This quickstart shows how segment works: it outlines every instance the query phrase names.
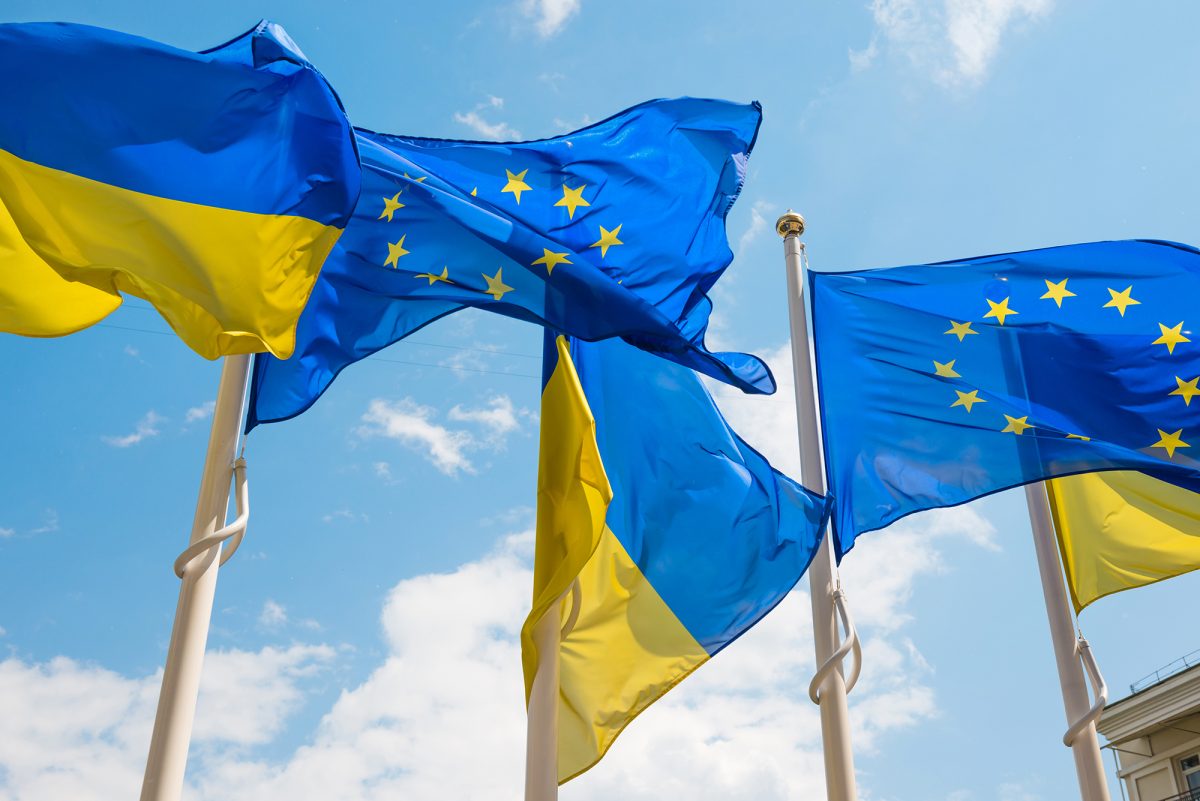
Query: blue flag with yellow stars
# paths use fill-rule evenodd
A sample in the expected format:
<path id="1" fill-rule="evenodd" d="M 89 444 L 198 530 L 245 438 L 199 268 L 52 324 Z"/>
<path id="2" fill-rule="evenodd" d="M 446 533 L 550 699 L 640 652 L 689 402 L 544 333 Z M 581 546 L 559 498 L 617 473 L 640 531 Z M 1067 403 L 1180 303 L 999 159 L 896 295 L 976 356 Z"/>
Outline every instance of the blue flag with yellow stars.
<path id="1" fill-rule="evenodd" d="M 1182 486 L 1200 487 L 1200 406 L 1189 406 L 1200 390 L 1200 337 L 1192 332 L 1200 317 L 1200 251 L 1186 245 L 1141 240 L 1082 244 L 935 264 L 838 274 L 811 274 L 813 328 L 829 489 L 834 501 L 835 538 L 840 554 L 850 549 L 858 533 L 880 528 L 914 511 L 959 504 L 997 491 L 1046 478 L 1100 470 L 1135 469 Z"/>
<path id="2" fill-rule="evenodd" d="M 470 305 L 550 327 L 587 341 L 620 336 L 635 345 L 751 392 L 774 392 L 774 382 L 765 364 L 749 354 L 709 352 L 703 342 L 711 305 L 707 292 L 731 261 L 724 220 L 739 192 L 761 117 L 760 106 L 686 98 L 647 102 L 582 130 L 544 140 L 519 143 L 487 143 L 394 136 L 358 130 L 364 187 L 351 222 L 326 263 L 299 325 L 296 353 L 291 359 L 256 358 L 248 426 L 287 419 L 308 409 L 344 367 L 383 348 L 445 315 Z"/>

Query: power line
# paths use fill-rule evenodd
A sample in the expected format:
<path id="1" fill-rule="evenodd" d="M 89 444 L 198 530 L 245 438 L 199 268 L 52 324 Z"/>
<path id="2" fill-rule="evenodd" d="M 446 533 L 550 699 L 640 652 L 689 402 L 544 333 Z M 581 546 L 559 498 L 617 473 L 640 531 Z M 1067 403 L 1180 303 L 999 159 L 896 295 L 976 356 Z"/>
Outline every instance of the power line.
<path id="1" fill-rule="evenodd" d="M 372 354 L 361 361 L 385 362 L 410 366 L 427 367 L 455 371 L 462 371 L 483 374 L 538 379 L 542 376 L 529 374 L 499 371 L 468 367 L 437 364 L 415 361 L 392 359 Z M 95 327 L 107 328 L 131 332 L 168 336 L 176 336 L 173 332 L 160 331 L 115 325 L 110 323 L 97 323 Z M 441 346 L 430 343 L 409 343 L 413 344 L 426 344 L 436 347 L 443 347 L 474 351 L 490 354 L 516 355 L 531 358 L 525 354 L 510 354 L 503 351 L 494 351 L 485 349 L 454 346 Z"/>
<path id="2" fill-rule="evenodd" d="M 497 354 L 541 361 L 542 356 L 538 355 L 519 353 L 505 350 L 452 345 L 407 339 L 402 339 L 401 343 L 405 344 L 446 349 L 469 351 L 487 354 Z M 121 307 L 158 314 L 156 310 L 148 306 L 132 305 L 128 301 Z M 122 328 L 121 330 L 142 331 L 143 329 Z M 154 331 L 143 331 L 147 333 L 157 333 L 162 334 L 168 332 Z M 106 327 L 121 328 L 110 324 L 99 324 Z"/>

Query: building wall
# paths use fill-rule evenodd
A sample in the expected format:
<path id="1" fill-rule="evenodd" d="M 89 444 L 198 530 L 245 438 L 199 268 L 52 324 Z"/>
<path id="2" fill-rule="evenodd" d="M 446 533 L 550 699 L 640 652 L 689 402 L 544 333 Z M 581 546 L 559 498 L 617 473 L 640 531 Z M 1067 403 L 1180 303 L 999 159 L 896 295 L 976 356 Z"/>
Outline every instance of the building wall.
<path id="1" fill-rule="evenodd" d="M 1117 751 L 1121 775 L 1125 780 L 1130 801 L 1162 801 L 1186 790 L 1178 766 L 1180 759 L 1200 752 L 1200 714 L 1171 721 L 1168 728 L 1163 728 L 1147 736 L 1122 744 L 1122 750 Z"/>

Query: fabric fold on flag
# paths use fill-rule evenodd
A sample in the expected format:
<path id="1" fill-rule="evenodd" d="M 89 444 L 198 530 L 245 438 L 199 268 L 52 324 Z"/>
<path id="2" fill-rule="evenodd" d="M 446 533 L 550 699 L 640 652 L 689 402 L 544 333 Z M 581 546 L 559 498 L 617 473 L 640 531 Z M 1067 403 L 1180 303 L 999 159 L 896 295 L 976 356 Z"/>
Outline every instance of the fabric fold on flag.
<path id="1" fill-rule="evenodd" d="M 1200 569 L 1200 493 L 1137 472 L 1109 471 L 1055 479 L 1047 483 L 1062 559 L 1073 604 L 1077 613 L 1098 599 L 1128 589 L 1140 587 Z"/>
<path id="2" fill-rule="evenodd" d="M 533 650 L 532 630 L 544 614 L 571 615 L 571 583 L 579 581 L 578 619 L 559 645 L 559 778 L 562 783 L 593 766 L 638 714 L 766 615 L 799 580 L 816 551 L 828 504 L 778 472 L 729 428 L 696 373 L 650 354 L 615 338 L 592 343 L 548 339 L 546 381 L 543 395 L 534 606 L 521 634 L 527 691 L 531 688 L 539 657 Z"/>
<path id="3" fill-rule="evenodd" d="M 61 336 L 90 326 L 120 306 L 122 292 L 150 301 L 190 348 L 206 357 L 266 351 L 286 358 L 294 349 L 296 323 L 323 261 L 344 228 L 358 196 L 360 175 L 353 133 L 335 93 L 279 26 L 264 21 L 246 34 L 218 48 L 198 54 L 121 33 L 67 23 L 0 24 L 0 103 L 6 111 L 0 118 L 0 331 L 30 336 Z"/>
<path id="4" fill-rule="evenodd" d="M 299 326 L 297 355 L 289 360 L 256 358 L 248 426 L 289 419 L 310 407 L 343 368 L 464 307 L 476 307 L 545 326 L 585 340 L 617 337 L 749 392 L 774 392 L 775 384 L 764 362 L 747 354 L 710 352 L 703 342 L 712 305 L 706 294 L 732 260 L 724 221 L 741 188 L 761 117 L 760 106 L 685 98 L 646 102 L 584 129 L 543 140 L 514 143 L 473 142 L 386 135 L 359 129 L 357 134 L 364 172 L 364 191 L 345 234 L 330 256 Z"/>
<path id="5" fill-rule="evenodd" d="M 847 273 L 810 273 L 814 340 L 829 490 L 834 502 L 835 541 L 839 555 L 849 550 L 858 534 L 884 526 L 916 510 L 955 505 L 1024 483 L 1087 472 L 1123 469 L 1149 472 L 1176 485 L 1200 481 L 1200 433 L 1189 407 L 1200 377 L 1200 338 L 1196 334 L 1196 297 L 1200 297 L 1200 250 L 1176 243 L 1138 240 L 1081 244 L 932 264 Z"/>

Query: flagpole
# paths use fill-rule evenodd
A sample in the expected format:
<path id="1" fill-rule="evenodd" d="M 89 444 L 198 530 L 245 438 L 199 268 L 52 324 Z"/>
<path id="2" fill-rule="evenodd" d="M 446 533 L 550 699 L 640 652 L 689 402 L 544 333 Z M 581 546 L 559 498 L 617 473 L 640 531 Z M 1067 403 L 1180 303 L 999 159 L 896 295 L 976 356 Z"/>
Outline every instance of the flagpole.
<path id="1" fill-rule="evenodd" d="M 847 701 L 847 686 L 841 664 L 850 644 L 857 646 L 857 638 L 849 624 L 840 589 L 834 584 L 835 564 L 830 535 L 826 532 L 818 552 L 808 569 L 818 676 L 824 675 L 819 684 L 819 695 L 810 690 L 820 709 L 828 801 L 855 801 L 857 797 Z M 806 224 L 801 215 L 790 210 L 777 220 L 777 232 L 783 237 L 787 282 L 792 355 L 801 459 L 801 481 L 806 488 L 820 495 L 826 492 L 808 329 L 807 311 L 804 292 L 806 279 L 800 239 Z M 848 630 L 846 641 L 840 644 L 836 612 L 840 612 Z"/>
<path id="2" fill-rule="evenodd" d="M 562 640 L 574 625 L 579 609 L 579 584 L 577 578 L 572 586 L 542 617 L 534 627 L 532 633 L 538 657 L 538 665 L 530 692 L 527 714 L 527 740 L 525 801 L 556 801 L 558 797 L 558 720 L 560 677 L 559 651 Z M 566 621 L 562 621 L 562 602 L 571 594 L 571 613 Z"/>
<path id="3" fill-rule="evenodd" d="M 1049 625 L 1069 728 L 1063 742 L 1072 748 L 1082 801 L 1109 801 L 1110 797 L 1095 726 L 1095 720 L 1104 707 L 1104 686 L 1093 664 L 1088 664 L 1098 697 L 1096 704 L 1090 700 L 1085 680 L 1083 656 L 1090 658 L 1086 642 L 1076 637 L 1072 622 L 1071 612 L 1061 570 L 1046 486 L 1044 481 L 1026 485 L 1025 490 Z"/>
<path id="4" fill-rule="evenodd" d="M 182 578 L 140 799 L 144 801 L 179 801 L 183 789 L 184 774 L 197 701 L 201 671 L 213 605 L 221 548 L 218 540 L 178 566 Z M 233 355 L 224 359 L 190 541 L 194 547 L 202 540 L 212 540 L 225 521 L 234 466 L 235 449 L 240 431 L 251 359 L 250 355 Z M 244 497 L 244 485 L 239 494 L 239 520 L 244 531 L 245 513 L 241 508 Z"/>

